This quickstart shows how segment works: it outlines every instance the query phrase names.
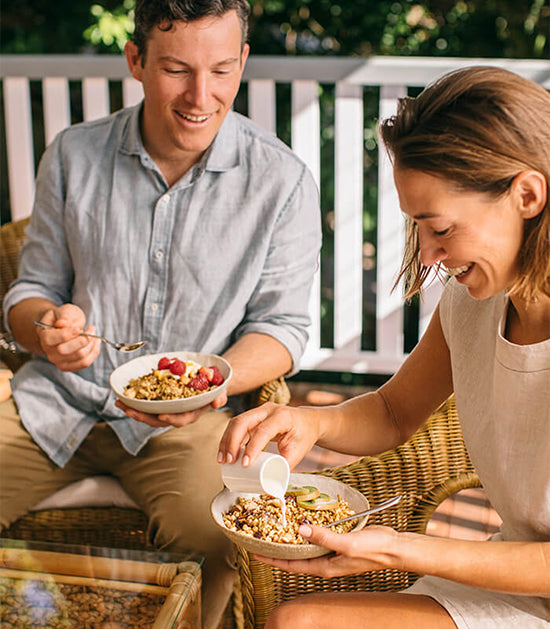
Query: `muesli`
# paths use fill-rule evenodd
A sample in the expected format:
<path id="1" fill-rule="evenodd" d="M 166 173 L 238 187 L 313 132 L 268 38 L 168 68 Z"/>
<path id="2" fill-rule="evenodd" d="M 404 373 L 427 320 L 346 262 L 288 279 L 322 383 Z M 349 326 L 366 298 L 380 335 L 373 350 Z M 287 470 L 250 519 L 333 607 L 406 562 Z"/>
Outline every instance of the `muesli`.
<path id="1" fill-rule="evenodd" d="M 157 367 L 152 369 L 150 373 L 132 379 L 124 389 L 124 395 L 130 398 L 148 400 L 170 400 L 191 397 L 215 388 L 224 382 L 224 378 L 217 366 L 204 367 L 190 360 L 183 361 L 178 358 L 162 357 L 159 361 Z"/>
<path id="2" fill-rule="evenodd" d="M 279 543 L 294 544 L 306 544 L 310 543 L 298 534 L 299 525 L 306 523 L 322 526 L 342 519 L 355 513 L 348 504 L 339 496 L 335 499 L 313 487 L 300 487 L 290 486 L 285 494 L 286 512 L 286 525 L 283 524 L 283 515 L 279 500 L 267 494 L 247 497 L 243 496 L 239 497 L 236 504 L 226 512 L 222 514 L 223 522 L 228 529 L 244 533 L 258 539 Z M 352 520 L 331 528 L 334 532 L 343 533 L 348 532 L 354 528 L 358 521 Z"/>

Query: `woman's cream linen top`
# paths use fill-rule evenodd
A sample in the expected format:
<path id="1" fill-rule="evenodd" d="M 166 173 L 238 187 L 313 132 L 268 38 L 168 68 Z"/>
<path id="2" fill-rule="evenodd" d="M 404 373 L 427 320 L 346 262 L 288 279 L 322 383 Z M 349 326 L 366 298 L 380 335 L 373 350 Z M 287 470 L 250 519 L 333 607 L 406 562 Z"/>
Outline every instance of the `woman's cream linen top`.
<path id="1" fill-rule="evenodd" d="M 485 300 L 475 300 L 462 285 L 451 279 L 446 286 L 440 304 L 440 317 L 444 335 L 450 351 L 456 404 L 466 446 L 489 499 L 503 521 L 501 531 L 494 539 L 513 540 L 550 540 L 550 340 L 527 346 L 514 345 L 503 337 L 509 300 L 504 293 Z M 550 601 L 536 597 L 514 596 L 494 593 L 432 577 L 424 577 L 409 589 L 411 593 L 426 594 L 437 600 L 446 608 L 459 628 L 480 628 L 512 626 L 531 627 L 550 627 Z"/>

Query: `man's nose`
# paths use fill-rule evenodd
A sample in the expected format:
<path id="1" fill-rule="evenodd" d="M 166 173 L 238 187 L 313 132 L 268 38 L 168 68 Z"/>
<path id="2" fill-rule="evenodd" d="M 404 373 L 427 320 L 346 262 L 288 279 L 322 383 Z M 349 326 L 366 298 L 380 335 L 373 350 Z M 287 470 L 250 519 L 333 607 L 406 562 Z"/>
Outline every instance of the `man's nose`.
<path id="1" fill-rule="evenodd" d="M 187 100 L 192 104 L 198 108 L 204 107 L 208 100 L 208 77 L 203 73 L 197 73 L 191 77 L 188 83 L 186 93 Z"/>
<path id="2" fill-rule="evenodd" d="M 427 234 L 421 230 L 419 230 L 420 258 L 422 265 L 428 267 L 433 265 L 446 259 L 447 255 L 444 247 L 440 243 L 438 238 Z"/>

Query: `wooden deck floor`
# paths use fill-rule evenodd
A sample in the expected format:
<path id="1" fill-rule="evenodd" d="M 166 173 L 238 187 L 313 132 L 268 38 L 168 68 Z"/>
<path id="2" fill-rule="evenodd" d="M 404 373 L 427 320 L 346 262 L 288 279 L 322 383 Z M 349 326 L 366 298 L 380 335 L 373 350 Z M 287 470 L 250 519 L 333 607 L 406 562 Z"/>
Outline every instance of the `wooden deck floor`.
<path id="1" fill-rule="evenodd" d="M 434 514 L 428 526 L 427 533 L 435 536 L 474 540 L 484 540 L 494 533 L 498 531 L 501 521 L 488 500 L 483 489 L 468 489 L 460 492 L 442 503 Z M 367 391 L 367 388 L 347 387 L 289 382 L 292 396 L 291 405 L 316 405 L 337 403 L 347 398 Z M 296 472 L 311 472 L 352 462 L 356 457 L 342 454 L 316 446 L 296 468 Z"/>

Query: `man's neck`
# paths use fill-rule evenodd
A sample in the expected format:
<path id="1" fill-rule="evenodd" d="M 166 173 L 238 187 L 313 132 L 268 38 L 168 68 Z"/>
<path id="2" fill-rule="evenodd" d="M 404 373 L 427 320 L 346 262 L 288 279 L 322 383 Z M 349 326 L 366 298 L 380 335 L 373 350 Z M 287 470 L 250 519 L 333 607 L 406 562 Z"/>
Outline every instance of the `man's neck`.
<path id="1" fill-rule="evenodd" d="M 150 153 L 151 157 L 163 175 L 169 187 L 171 187 L 189 171 L 193 166 L 199 162 L 203 154 L 197 154 L 197 157 L 181 158 L 173 159 L 161 158 Z"/>

